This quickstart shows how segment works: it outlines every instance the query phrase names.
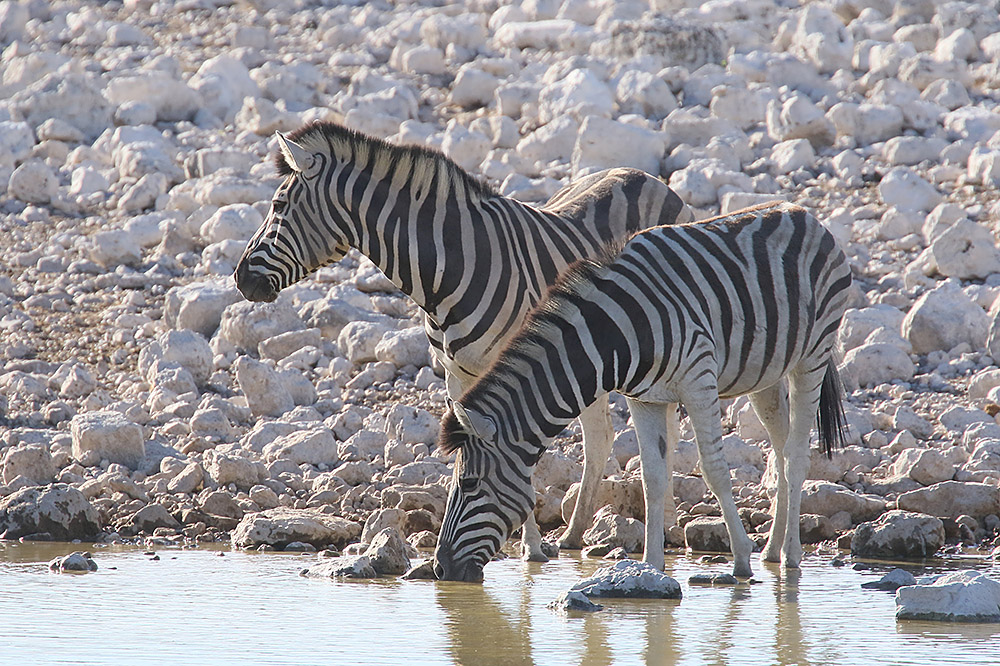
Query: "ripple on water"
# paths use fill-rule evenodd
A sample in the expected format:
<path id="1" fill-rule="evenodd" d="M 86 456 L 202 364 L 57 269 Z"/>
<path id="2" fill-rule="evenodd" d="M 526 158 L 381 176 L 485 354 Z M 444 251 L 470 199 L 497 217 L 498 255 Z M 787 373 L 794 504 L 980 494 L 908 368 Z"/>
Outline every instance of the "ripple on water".
<path id="1" fill-rule="evenodd" d="M 65 544 L 0 544 L 0 644 L 4 663 L 49 664 L 331 664 L 595 664 L 870 664 L 968 665 L 1000 662 L 1000 626 L 895 622 L 893 595 L 860 589 L 860 584 L 881 574 L 831 567 L 826 558 L 806 558 L 801 576 L 782 577 L 777 568 L 757 566 L 759 585 L 718 588 L 686 585 L 690 574 L 725 569 L 726 565 L 707 567 L 683 556 L 667 559 L 668 572 L 683 583 L 682 601 L 604 600 L 605 612 L 577 616 L 552 613 L 545 604 L 603 563 L 565 556 L 541 566 L 510 559 L 490 564 L 484 585 L 419 581 L 330 581 L 301 578 L 298 573 L 313 556 L 204 550 L 161 550 L 158 562 L 136 549 L 95 549 L 99 572 L 70 576 L 49 573 L 45 562 L 82 547 Z"/>

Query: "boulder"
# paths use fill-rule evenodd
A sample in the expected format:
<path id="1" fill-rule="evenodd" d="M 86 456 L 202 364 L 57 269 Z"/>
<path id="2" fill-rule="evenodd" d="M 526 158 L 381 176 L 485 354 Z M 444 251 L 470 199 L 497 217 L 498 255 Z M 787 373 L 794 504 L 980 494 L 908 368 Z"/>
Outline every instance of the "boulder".
<path id="1" fill-rule="evenodd" d="M 392 407 L 386 417 L 386 431 L 389 437 L 408 444 L 422 443 L 433 445 L 436 441 L 440 426 L 437 417 L 421 408 L 399 404 Z"/>
<path id="2" fill-rule="evenodd" d="M 667 137 L 664 133 L 644 128 L 595 115 L 588 115 L 584 119 L 575 144 L 572 156 L 572 172 L 577 175 L 619 166 L 636 168 L 652 174 L 658 174 L 660 169 L 660 161 L 665 154 Z"/>
<path id="3" fill-rule="evenodd" d="M 47 204 L 56 196 L 59 182 L 53 170 L 44 162 L 40 160 L 29 160 L 20 165 L 11 173 L 7 186 L 7 192 L 12 196 L 28 204 Z"/>
<path id="4" fill-rule="evenodd" d="M 98 77 L 88 74 L 68 73 L 60 71 L 46 74 L 26 88 L 9 99 L 9 105 L 19 117 L 31 126 L 36 127 L 51 119 L 59 119 L 78 129 L 90 140 L 95 139 L 111 125 L 112 115 L 110 102 L 102 93 L 102 86 Z"/>
<path id="5" fill-rule="evenodd" d="M 929 486 L 944 481 L 950 481 L 954 476 L 956 466 L 940 452 L 933 449 L 926 449 L 910 448 L 902 451 L 893 463 L 892 472 L 895 476 L 909 477 L 925 486 Z"/>
<path id="6" fill-rule="evenodd" d="M 261 341 L 289 331 L 305 329 L 307 327 L 291 305 L 280 300 L 273 303 L 236 302 L 224 309 L 220 323 L 220 335 L 236 347 L 251 352 L 256 352 Z"/>
<path id="7" fill-rule="evenodd" d="M 942 201 L 943 197 L 934 186 L 909 167 L 900 166 L 892 169 L 883 177 L 878 186 L 878 192 L 883 202 L 888 206 L 903 210 L 920 211 L 930 211 Z"/>
<path id="8" fill-rule="evenodd" d="M 928 246 L 939 273 L 947 277 L 954 277 L 965 280 L 972 279 L 983 279 L 994 273 L 1000 273 L 1000 251 L 997 247 L 995 238 L 988 228 L 967 219 L 960 219 L 937 236 Z"/>
<path id="9" fill-rule="evenodd" d="M 708 516 L 699 516 L 688 522 L 684 527 L 684 535 L 686 547 L 693 551 L 720 552 L 731 552 L 730 540 L 724 520 L 720 517 Z"/>
<path id="10" fill-rule="evenodd" d="M 164 317 L 168 325 L 178 329 L 191 329 L 209 340 L 219 327 L 223 314 L 227 307 L 243 300 L 231 279 L 225 282 L 196 282 L 170 289 L 165 296 Z"/>
<path id="11" fill-rule="evenodd" d="M 641 552 L 644 544 L 644 525 L 640 521 L 618 515 L 614 507 L 609 505 L 603 507 L 595 513 L 593 525 L 583 535 L 584 542 L 589 545 L 602 544 L 614 547 L 620 547 L 629 552 Z"/>
<path id="12" fill-rule="evenodd" d="M 300 431 L 279 438 L 264 447 L 263 453 L 266 461 L 284 460 L 296 465 L 302 464 L 335 466 L 339 462 L 337 442 L 332 432 L 326 428 L 314 428 Z"/>
<path id="13" fill-rule="evenodd" d="M 89 552 L 76 551 L 68 555 L 55 558 L 48 563 L 50 571 L 58 573 L 86 573 L 98 570 L 98 566 Z"/>
<path id="14" fill-rule="evenodd" d="M 609 598 L 640 598 L 679 599 L 682 595 L 681 587 L 677 581 L 647 563 L 630 560 L 621 560 L 609 566 L 601 568 L 590 577 L 575 584 L 569 591 L 581 592 L 588 597 Z"/>
<path id="15" fill-rule="evenodd" d="M 857 523 L 873 520 L 883 513 L 885 509 L 885 502 L 878 498 L 857 493 L 838 484 L 825 481 L 807 480 L 803 485 L 801 503 L 801 513 L 806 514 L 815 514 L 831 517 L 840 512 L 846 512 L 851 516 L 852 522 Z"/>
<path id="16" fill-rule="evenodd" d="M 247 399 L 251 412 L 256 416 L 279 416 L 294 408 L 296 403 L 281 375 L 271 366 L 246 356 L 240 356 L 233 365 L 237 383 Z"/>
<path id="17" fill-rule="evenodd" d="M 205 469 L 213 481 L 222 487 L 233 483 L 237 488 L 246 490 L 256 485 L 263 477 L 266 471 L 261 464 L 237 455 L 229 455 L 213 450 L 205 451 L 204 462 Z"/>
<path id="18" fill-rule="evenodd" d="M 884 514 L 876 521 L 863 523 L 855 529 L 851 542 L 852 556 L 879 559 L 924 558 L 933 556 L 936 551 L 944 545 L 945 537 L 944 526 L 940 519 L 928 515 L 899 510 L 893 510 Z"/>
<path id="19" fill-rule="evenodd" d="M 285 507 L 278 507 L 260 512 L 247 514 L 232 533 L 231 540 L 234 547 L 241 548 L 253 548 L 266 544 L 282 549 L 290 543 L 297 541 L 308 543 L 317 548 L 332 546 L 341 549 L 360 535 L 362 528 L 361 524 L 314 509 L 293 509 Z"/>
<path id="20" fill-rule="evenodd" d="M 896 568 L 887 573 L 878 580 L 860 584 L 863 589 L 873 589 L 885 591 L 894 591 L 901 587 L 916 584 L 916 579 L 912 574 L 904 570 Z"/>
<path id="21" fill-rule="evenodd" d="M 934 351 L 948 351 L 965 342 L 977 350 L 985 348 L 990 319 L 986 312 L 956 286 L 947 283 L 924 294 L 912 307 L 903 320 L 901 330 L 902 334 L 912 345 L 914 353 L 924 354 Z"/>
<path id="22" fill-rule="evenodd" d="M 411 364 L 418 368 L 429 365 L 431 360 L 429 343 L 425 332 L 421 326 L 397 331 L 390 331 L 385 333 L 375 347 L 375 358 L 379 361 L 392 362 L 398 369 Z"/>
<path id="23" fill-rule="evenodd" d="M 989 484 L 948 480 L 923 488 L 904 493 L 897 500 L 899 508 L 904 510 L 924 513 L 934 516 L 952 518 L 957 518 L 962 515 L 967 515 L 981 519 L 989 515 L 1000 515 L 1000 488 Z"/>
<path id="24" fill-rule="evenodd" d="M 0 479 L 5 484 L 11 484 L 15 478 L 20 477 L 31 485 L 45 485 L 53 482 L 57 469 L 53 457 L 45 447 L 37 444 L 27 444 L 8 448 L 4 454 L 0 463 Z"/>
<path id="25" fill-rule="evenodd" d="M 397 575 L 405 573 L 409 569 L 410 563 L 407 553 L 407 545 L 398 531 L 392 527 L 386 527 L 374 536 L 364 555 L 370 559 L 371 565 L 378 575 Z"/>
<path id="26" fill-rule="evenodd" d="M 319 563 L 302 571 L 302 575 L 313 578 L 350 578 L 359 579 L 374 578 L 378 575 L 373 566 L 369 557 L 362 555 L 336 558 L 332 560 Z"/>
<path id="27" fill-rule="evenodd" d="M 371 543 L 376 535 L 388 528 L 392 528 L 396 530 L 403 530 L 406 520 L 406 511 L 396 508 L 384 508 L 372 512 L 368 517 L 365 522 L 361 537 L 362 543 Z"/>
<path id="28" fill-rule="evenodd" d="M 100 535 L 101 529 L 99 514 L 86 498 L 81 491 L 64 484 L 56 484 L 51 486 L 23 488 L 0 500 L 0 539 L 14 540 L 35 535 L 47 535 L 47 540 L 70 541 L 77 539 L 84 541 L 93 541 Z"/>
<path id="29" fill-rule="evenodd" d="M 145 446 L 142 428 L 118 412 L 112 411 L 98 411 L 75 415 L 69 424 L 72 437 L 72 455 L 78 461 L 87 466 L 95 465 L 103 459 L 113 463 L 118 463 L 135 470 L 141 466 L 145 453 Z"/>
<path id="30" fill-rule="evenodd" d="M 549 603 L 546 607 L 553 611 L 562 612 L 576 611 L 581 612 L 594 612 L 603 610 L 603 606 L 591 602 L 583 592 L 577 591 L 565 591 L 558 598 Z"/>
<path id="31" fill-rule="evenodd" d="M 180 523 L 172 516 L 162 504 L 152 503 L 143 507 L 127 518 L 121 529 L 127 533 L 136 534 L 143 533 L 151 535 L 156 528 L 163 528 L 176 529 L 180 527 Z"/>
<path id="32" fill-rule="evenodd" d="M 972 571 L 960 571 L 943 575 L 933 581 L 899 588 L 896 593 L 896 620 L 906 620 L 964 622 L 1000 622 L 1000 583 L 980 572 Z"/>

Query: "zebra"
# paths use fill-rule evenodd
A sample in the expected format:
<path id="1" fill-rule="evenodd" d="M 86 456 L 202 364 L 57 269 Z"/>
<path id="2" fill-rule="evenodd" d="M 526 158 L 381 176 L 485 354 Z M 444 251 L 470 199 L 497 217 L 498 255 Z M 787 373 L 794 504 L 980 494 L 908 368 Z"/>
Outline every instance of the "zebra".
<path id="1" fill-rule="evenodd" d="M 556 278 L 573 260 L 598 255 L 606 244 L 619 242 L 641 228 L 691 220 L 691 211 L 661 180 L 635 169 L 617 168 L 585 176 L 560 190 L 539 209 L 499 194 L 437 151 L 418 146 L 397 146 L 329 122 L 306 125 L 287 136 L 277 133 L 276 167 L 285 179 L 276 190 L 266 219 L 250 240 L 234 274 L 238 289 L 250 301 L 273 301 L 281 289 L 342 258 L 352 247 L 369 257 L 395 285 L 412 298 L 425 314 L 425 327 L 434 355 L 445 369 L 446 389 L 451 399 L 457 399 L 488 366 Z M 580 414 L 584 449 L 584 467 L 579 495 L 570 522 L 558 543 L 563 548 L 579 548 L 593 513 L 595 496 L 611 451 L 613 433 L 606 396 Z M 523 532 L 526 558 L 545 562 L 538 529 L 531 514 Z"/>
<path id="2" fill-rule="evenodd" d="M 720 505 L 730 538 L 736 577 L 750 577 L 752 545 L 739 518 L 721 442 L 720 398 L 747 394 L 769 434 L 779 474 L 773 524 L 761 558 L 797 568 L 801 559 L 799 524 L 801 489 L 808 467 L 811 420 L 818 419 L 820 442 L 827 452 L 845 439 L 841 388 L 832 349 L 851 286 L 851 269 L 832 235 L 800 206 L 775 202 L 692 224 L 658 227 L 637 233 L 619 251 L 576 263 L 560 278 L 491 367 L 443 417 L 438 448 L 457 452 L 451 489 L 435 555 L 435 573 L 441 579 L 480 581 L 483 569 L 534 504 L 529 475 L 551 437 L 596 399 L 614 389 L 626 397 L 638 439 L 645 506 L 645 561 L 663 570 L 663 504 L 674 434 L 664 425 L 676 417 L 676 403 L 684 404 L 693 427 L 703 476 Z"/>

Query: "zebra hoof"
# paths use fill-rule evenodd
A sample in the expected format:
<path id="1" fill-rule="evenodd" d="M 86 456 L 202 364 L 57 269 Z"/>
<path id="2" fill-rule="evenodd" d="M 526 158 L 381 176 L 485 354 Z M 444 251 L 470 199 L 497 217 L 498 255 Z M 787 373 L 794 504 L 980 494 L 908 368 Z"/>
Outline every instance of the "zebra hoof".
<path id="1" fill-rule="evenodd" d="M 542 552 L 534 552 L 525 552 L 522 556 L 522 561 L 544 563 L 549 561 L 550 558 Z"/>

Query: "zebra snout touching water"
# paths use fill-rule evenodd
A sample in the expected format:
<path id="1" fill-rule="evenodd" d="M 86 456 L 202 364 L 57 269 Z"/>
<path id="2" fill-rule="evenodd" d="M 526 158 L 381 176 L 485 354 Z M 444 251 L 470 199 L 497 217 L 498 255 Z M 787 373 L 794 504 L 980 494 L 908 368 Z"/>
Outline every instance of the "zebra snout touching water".
<path id="1" fill-rule="evenodd" d="M 704 479 L 720 504 L 733 551 L 735 576 L 750 577 L 752 544 L 738 516 L 727 463 L 722 455 L 720 398 L 747 394 L 769 433 L 779 475 L 773 523 L 762 558 L 798 568 L 801 557 L 799 522 L 801 490 L 809 464 L 809 441 L 812 422 L 818 419 L 820 443 L 828 450 L 843 440 L 844 421 L 838 373 L 831 353 L 852 280 L 846 259 L 830 233 L 802 208 L 789 204 L 771 204 L 692 224 L 659 227 L 636 234 L 621 250 L 596 261 L 582 261 L 567 270 L 483 377 L 457 401 L 442 423 L 439 448 L 457 452 L 454 477 L 436 553 L 436 573 L 442 579 L 479 580 L 483 568 L 531 509 L 530 474 L 546 443 L 589 404 L 614 389 L 626 396 L 638 438 L 645 503 L 645 562 L 664 568 L 663 508 L 675 435 L 668 426 L 678 402 L 685 405 L 694 430 Z"/>
<path id="2" fill-rule="evenodd" d="M 642 228 L 690 221 L 691 212 L 661 180 L 635 169 L 611 169 L 584 177 L 559 190 L 544 206 L 534 207 L 499 194 L 436 151 L 414 146 L 398 146 L 331 123 L 314 123 L 277 139 L 276 167 L 285 179 L 275 192 L 267 217 L 249 242 L 234 274 L 239 291 L 251 301 L 273 301 L 281 290 L 322 267 L 341 259 L 353 247 L 362 253 L 423 310 L 432 352 L 445 370 L 448 395 L 456 400 L 486 368 L 520 327 L 525 316 L 567 266 L 578 259 L 600 255 L 606 243 L 619 243 Z M 612 429 L 606 395 L 579 414 L 584 443 L 584 471 L 576 506 L 559 545 L 580 548 L 583 533 L 591 524 L 597 490 L 612 449 Z M 530 512 L 522 536 L 528 559 L 544 560 L 539 531 Z"/>

